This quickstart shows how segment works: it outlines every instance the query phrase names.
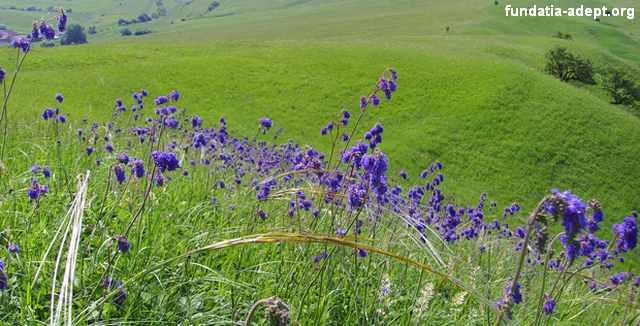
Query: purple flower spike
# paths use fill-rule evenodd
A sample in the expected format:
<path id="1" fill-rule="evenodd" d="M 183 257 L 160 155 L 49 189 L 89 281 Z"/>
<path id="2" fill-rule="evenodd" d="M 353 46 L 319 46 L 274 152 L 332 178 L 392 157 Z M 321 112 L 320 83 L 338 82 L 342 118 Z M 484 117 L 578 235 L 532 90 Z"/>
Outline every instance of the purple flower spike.
<path id="1" fill-rule="evenodd" d="M 549 315 L 553 314 L 554 309 L 556 304 L 556 301 L 552 298 L 550 297 L 548 293 L 545 293 L 546 301 L 543 307 L 543 313 Z"/>
<path id="2" fill-rule="evenodd" d="M 67 16 L 65 12 L 61 8 L 61 13 L 59 17 L 58 18 L 58 25 L 57 25 L 59 33 L 64 33 L 66 29 L 67 20 Z"/>
<path id="3" fill-rule="evenodd" d="M 8 279 L 5 273 L 4 272 L 4 261 L 0 260 L 0 291 L 9 289 L 8 288 Z"/>
<path id="4" fill-rule="evenodd" d="M 126 177 L 124 169 L 120 166 L 121 165 L 116 164 L 114 169 L 115 171 L 116 180 L 118 183 L 122 183 L 126 181 Z"/>
<path id="5" fill-rule="evenodd" d="M 622 224 L 616 224 L 613 226 L 613 230 L 617 238 L 617 251 L 622 252 L 626 252 L 632 250 L 637 247 L 638 237 L 638 229 L 636 220 L 632 217 L 625 217 Z"/>
<path id="6" fill-rule="evenodd" d="M 57 93 L 55 96 L 56 100 L 57 100 L 61 103 L 62 103 L 64 99 L 62 95 L 63 94 Z"/>

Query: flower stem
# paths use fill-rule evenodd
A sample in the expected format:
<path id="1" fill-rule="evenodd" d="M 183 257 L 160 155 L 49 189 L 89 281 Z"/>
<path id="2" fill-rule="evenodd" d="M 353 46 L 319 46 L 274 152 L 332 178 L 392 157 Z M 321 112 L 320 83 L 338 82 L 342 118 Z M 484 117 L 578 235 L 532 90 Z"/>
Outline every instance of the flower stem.
<path id="1" fill-rule="evenodd" d="M 528 223 L 527 232 L 525 236 L 518 263 L 517 268 L 515 272 L 514 278 L 511 283 L 510 291 L 508 292 L 513 293 L 514 290 L 519 278 L 520 278 L 520 274 L 524 265 L 524 261 L 527 253 L 527 247 L 535 226 L 535 219 L 539 214 L 542 207 L 547 200 L 546 196 L 543 200 L 541 200 L 535 209 L 531 214 Z M 500 314 L 495 322 L 494 326 L 498 326 L 502 321 L 505 315 L 507 309 L 502 309 Z"/>

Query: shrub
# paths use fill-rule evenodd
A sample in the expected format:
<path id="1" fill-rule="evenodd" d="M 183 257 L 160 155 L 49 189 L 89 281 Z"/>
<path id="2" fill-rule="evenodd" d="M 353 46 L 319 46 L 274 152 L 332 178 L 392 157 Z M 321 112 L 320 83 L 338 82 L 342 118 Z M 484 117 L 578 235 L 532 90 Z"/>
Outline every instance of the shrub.
<path id="1" fill-rule="evenodd" d="M 147 16 L 149 15 L 145 13 L 138 16 L 138 21 L 143 22 L 151 21 L 152 20 L 150 16 Z"/>
<path id="2" fill-rule="evenodd" d="M 152 31 L 147 29 L 143 30 L 138 29 L 134 34 L 137 35 L 135 36 L 142 35 L 152 33 Z"/>
<path id="3" fill-rule="evenodd" d="M 564 82 L 575 81 L 587 84 L 595 84 L 594 78 L 594 69 L 592 63 L 587 59 L 585 59 L 578 55 L 567 52 L 565 47 L 558 46 L 546 53 L 547 61 L 545 69 L 548 73 L 558 78 Z"/>
<path id="4" fill-rule="evenodd" d="M 92 26 L 88 28 L 87 33 L 90 34 L 95 34 L 97 33 L 96 28 L 95 26 Z"/>
<path id="5" fill-rule="evenodd" d="M 207 12 L 209 12 L 215 9 L 221 5 L 216 1 L 212 3 L 208 8 Z"/>
<path id="6" fill-rule="evenodd" d="M 56 46 L 55 45 L 55 43 L 51 42 L 43 42 L 39 45 L 43 48 L 47 48 Z"/>
<path id="7" fill-rule="evenodd" d="M 613 68 L 609 68 L 607 72 L 604 76 L 602 87 L 606 90 L 613 99 L 612 104 L 616 105 L 620 104 L 627 105 L 632 105 L 637 102 L 640 102 L 640 86 L 636 85 L 627 73 L 620 69 Z"/>
<path id="8" fill-rule="evenodd" d="M 67 27 L 67 31 L 63 35 L 60 41 L 61 45 L 80 44 L 87 43 L 86 36 L 84 32 L 84 27 L 77 24 L 71 24 Z"/>
<path id="9" fill-rule="evenodd" d="M 571 34 L 564 32 L 566 33 L 560 32 L 562 31 L 558 31 L 551 37 L 562 39 L 571 40 L 572 38 Z"/>
<path id="10" fill-rule="evenodd" d="M 123 30 L 122 28 L 120 32 L 122 36 L 128 36 L 132 34 L 132 33 L 128 28 L 124 28 Z"/>

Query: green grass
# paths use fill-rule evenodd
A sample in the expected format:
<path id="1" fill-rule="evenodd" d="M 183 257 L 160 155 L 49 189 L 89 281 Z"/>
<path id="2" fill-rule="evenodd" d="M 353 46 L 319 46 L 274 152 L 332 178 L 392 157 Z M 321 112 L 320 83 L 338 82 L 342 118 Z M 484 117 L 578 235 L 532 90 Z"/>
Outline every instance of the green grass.
<path id="1" fill-rule="evenodd" d="M 613 216 L 620 217 L 637 208 L 640 201 L 631 183 L 620 183 L 620 175 L 633 179 L 638 178 L 637 164 L 640 153 L 634 143 L 640 131 L 637 117 L 586 91 L 560 82 L 542 73 L 541 51 L 530 46 L 514 46 L 514 37 L 504 36 L 492 41 L 495 46 L 483 45 L 487 39 L 466 36 L 409 43 L 377 44 L 333 44 L 321 43 L 302 45 L 287 43 L 216 43 L 195 47 L 170 44 L 95 45 L 34 51 L 15 95 L 34 117 L 46 107 L 54 105 L 53 94 L 62 92 L 70 103 L 69 110 L 73 118 L 104 118 L 112 114 L 114 100 L 145 87 L 155 94 L 168 86 L 182 91 L 189 109 L 212 120 L 222 115 L 229 120 L 229 129 L 238 134 L 250 134 L 261 116 L 268 115 L 284 130 L 284 137 L 315 145 L 327 152 L 329 144 L 321 139 L 319 129 L 344 107 L 356 113 L 358 94 L 370 92 L 377 74 L 364 72 L 381 71 L 389 65 L 398 69 L 400 90 L 394 99 L 394 110 L 376 109 L 363 121 L 359 137 L 378 121 L 390 131 L 381 147 L 390 154 L 392 171 L 406 170 L 415 177 L 436 158 L 444 163 L 451 179 L 446 182 L 448 189 L 466 203 L 485 191 L 502 204 L 518 201 L 529 208 L 552 187 L 569 188 L 588 197 L 598 198 Z M 470 42 L 479 44 L 472 53 L 463 46 Z"/>
<path id="2" fill-rule="evenodd" d="M 530 18 L 504 17 L 504 3 L 417 1 L 220 1 L 221 7 L 203 15 L 210 1 L 163 1 L 169 15 L 153 22 L 128 26 L 132 30 L 147 27 L 155 32 L 144 36 L 120 36 L 117 20 L 155 11 L 155 1 L 56 2 L 32 1 L 38 7 L 71 5 L 69 22 L 98 27 L 100 33 L 88 36 L 89 45 L 45 49 L 35 46 L 21 71 L 9 105 L 8 149 L 3 160 L 2 207 L 2 237 L 21 244 L 23 264 L 7 264 L 13 291 L 4 292 L 0 323 L 47 321 L 52 266 L 48 263 L 41 281 L 32 284 L 33 267 L 50 241 L 72 199 L 63 180 L 91 169 L 87 211 L 77 288 L 77 312 L 96 304 L 88 319 L 98 318 L 103 289 L 90 293 L 100 283 L 107 264 L 109 238 L 122 232 L 142 203 L 147 181 L 134 181 L 119 202 L 123 184 L 107 191 L 107 209 L 114 207 L 112 216 L 99 216 L 108 172 L 106 165 L 95 166 L 95 158 L 114 163 L 115 157 L 103 150 L 105 127 L 98 128 L 99 139 L 84 141 L 74 134 L 83 118 L 98 122 L 111 121 L 118 97 L 130 108 L 132 93 L 146 88 L 153 98 L 176 88 L 183 95 L 178 106 L 204 118 L 209 126 L 224 116 L 231 134 L 253 136 L 262 116 L 274 119 L 274 129 L 283 128 L 278 144 L 290 139 L 328 154 L 332 148 L 329 138 L 320 136 L 320 129 L 346 108 L 357 117 L 359 95 L 372 93 L 380 73 L 389 66 L 398 70 L 398 90 L 390 101 L 368 109 L 354 135 L 358 140 L 378 121 L 385 127 L 381 148 L 389 159 L 389 186 L 424 185 L 418 175 L 436 159 L 445 164 L 443 190 L 449 200 L 463 207 L 475 206 L 484 191 L 499 211 L 487 212 L 487 223 L 500 215 L 503 207 L 518 201 L 524 211 L 508 221 L 512 226 L 525 224 L 527 214 L 551 188 L 571 189 L 583 199 L 598 198 L 605 212 L 602 237 L 612 239 L 611 226 L 640 207 L 636 181 L 640 179 L 640 121 L 634 109 L 611 105 L 601 87 L 565 84 L 544 73 L 544 53 L 557 44 L 591 59 L 599 72 L 614 64 L 639 77 L 640 19 L 612 18 Z M 519 254 L 511 248 L 515 241 L 484 234 L 481 238 L 448 246 L 432 233 L 434 243 L 445 264 L 437 262 L 397 213 L 379 214 L 384 226 L 366 225 L 365 236 L 381 240 L 370 244 L 461 279 L 464 284 L 447 281 L 384 255 L 372 254 L 360 261 L 352 248 L 306 242 L 241 245 L 217 249 L 173 261 L 176 256 L 222 241 L 271 231 L 333 233 L 337 224 L 345 228 L 355 219 L 352 212 L 324 206 L 318 221 L 302 210 L 293 220 L 285 216 L 292 194 L 261 204 L 250 187 L 223 191 L 212 186 L 219 179 L 233 185 L 232 172 L 189 167 L 188 180 L 174 172 L 174 181 L 152 191 L 143 214 L 131 233 L 132 254 L 119 256 L 112 273 L 130 291 L 124 311 L 107 304 L 101 317 L 120 321 L 205 324 L 229 324 L 239 308 L 244 316 L 252 302 L 275 294 L 287 300 L 299 325 L 341 325 L 484 324 L 496 317 L 480 306 L 481 301 L 500 299 Z M 552 315 L 551 324 L 620 323 L 624 315 L 608 315 L 621 307 L 609 302 L 589 316 L 580 315 L 583 300 L 600 303 L 602 299 L 625 302 L 628 290 L 591 294 L 579 276 L 567 280 L 569 289 L 558 296 L 560 314 Z M 37 209 L 25 199 L 31 176 L 28 169 L 33 163 L 52 166 L 51 192 Z M 527 267 L 523 281 L 528 300 L 514 311 L 516 323 L 530 323 L 541 293 L 541 270 Z M 58 105 L 53 96 L 59 92 L 66 97 L 60 108 L 70 121 L 59 131 L 63 145 L 58 159 L 53 127 L 39 116 L 45 108 Z M 40 13 L 0 10 L 0 23 L 25 33 Z M 421 316 L 409 314 L 426 283 L 434 283 L 433 307 Z M 149 145 L 126 145 L 127 135 L 110 133 L 117 153 L 125 151 L 147 158 Z M 15 59 L 14 49 L 0 49 L 0 65 L 11 74 Z M 308 263 L 321 249 L 334 254 L 319 272 Z M 579 274 L 608 285 L 609 271 L 593 268 Z M 582 1 L 584 6 L 633 6 L 632 1 Z M 386 274 L 394 286 L 390 298 L 377 298 Z M 634 254 L 615 269 L 625 271 L 638 265 Z M 254 218 L 257 208 L 268 210 L 270 218 L 264 223 Z M 572 42 L 550 38 L 558 30 L 572 34 Z M 191 150 L 179 156 L 184 166 L 197 155 Z M 563 0 L 536 4 L 569 7 Z M 97 148 L 90 158 L 83 153 L 87 144 Z M 379 216 L 372 204 L 362 215 Z M 399 170 L 408 171 L 409 182 L 397 177 Z M 21 1 L 8 1 L 1 6 L 24 6 Z M 526 7 L 531 3 L 516 0 L 507 4 Z M 311 183 L 298 186 L 313 194 Z M 475 288 L 482 295 L 462 294 Z M 479 255 L 479 244 L 490 250 Z M 150 100 L 143 113 L 151 114 Z M 34 286 L 31 294 L 19 290 Z M 459 306 L 454 297 L 466 297 Z M 159 263 L 163 268 L 147 270 Z M 254 175 L 259 182 L 267 176 Z M 270 140 L 271 134 L 257 138 Z"/>

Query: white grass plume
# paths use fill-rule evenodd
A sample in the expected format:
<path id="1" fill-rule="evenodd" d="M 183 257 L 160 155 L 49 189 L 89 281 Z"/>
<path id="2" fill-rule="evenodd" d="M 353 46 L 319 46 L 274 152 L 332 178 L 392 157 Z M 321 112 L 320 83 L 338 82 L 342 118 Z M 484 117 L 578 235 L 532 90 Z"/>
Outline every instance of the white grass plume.
<path id="1" fill-rule="evenodd" d="M 78 253 L 85 204 L 88 187 L 89 170 L 85 175 L 79 175 L 76 196 L 71 205 L 70 209 L 62 220 L 60 225 L 43 258 L 34 278 L 35 283 L 48 254 L 56 242 L 61 230 L 64 228 L 52 279 L 52 289 L 50 311 L 50 326 L 66 325 L 71 326 L 73 317 L 73 288 L 75 269 Z M 64 251 L 67 254 L 62 281 L 56 301 L 56 288 L 58 271 L 61 265 Z M 69 234 L 71 230 L 68 247 L 64 248 Z"/>

